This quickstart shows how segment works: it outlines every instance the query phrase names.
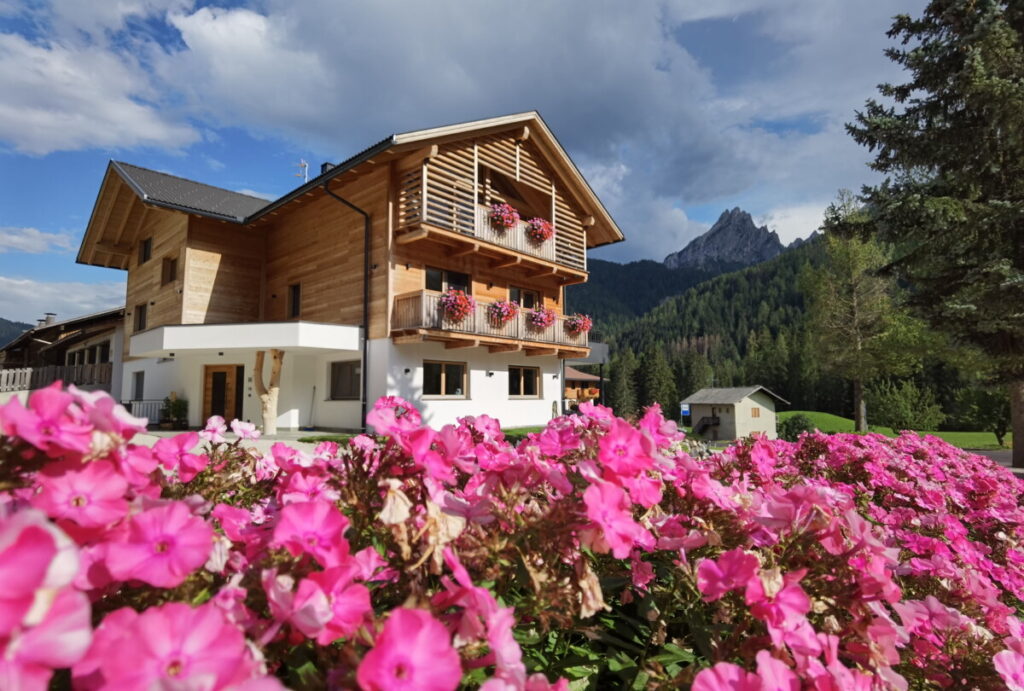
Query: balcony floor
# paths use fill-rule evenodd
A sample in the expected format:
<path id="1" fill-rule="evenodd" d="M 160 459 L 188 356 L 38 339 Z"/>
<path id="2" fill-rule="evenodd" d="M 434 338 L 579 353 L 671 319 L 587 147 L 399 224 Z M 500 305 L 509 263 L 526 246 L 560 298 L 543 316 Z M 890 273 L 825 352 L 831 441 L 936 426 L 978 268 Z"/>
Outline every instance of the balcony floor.
<path id="1" fill-rule="evenodd" d="M 579 347 L 535 341 L 528 341 L 432 329 L 392 330 L 392 340 L 397 345 L 429 341 L 444 342 L 446 349 L 455 349 L 479 347 L 487 347 L 490 353 L 513 352 L 523 351 L 527 356 L 556 356 L 562 359 L 569 359 L 587 357 L 590 349 Z"/>
<path id="2" fill-rule="evenodd" d="M 448 256 L 456 257 L 474 254 L 492 259 L 492 269 L 521 269 L 527 277 L 534 279 L 550 278 L 558 285 L 572 285 L 586 282 L 588 272 L 574 268 L 489 242 L 478 237 L 462 234 L 427 223 L 420 222 L 400 229 L 395 242 L 401 245 L 425 242 L 433 242 L 455 250 Z"/>

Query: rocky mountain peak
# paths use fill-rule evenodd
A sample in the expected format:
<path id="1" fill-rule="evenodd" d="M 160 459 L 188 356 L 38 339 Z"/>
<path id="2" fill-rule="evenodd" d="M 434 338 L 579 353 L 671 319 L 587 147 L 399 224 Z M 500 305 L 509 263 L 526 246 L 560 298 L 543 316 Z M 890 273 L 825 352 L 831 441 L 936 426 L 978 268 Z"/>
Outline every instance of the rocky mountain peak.
<path id="1" fill-rule="evenodd" d="M 748 212 L 737 207 L 723 212 L 715 223 L 707 232 L 693 240 L 681 250 L 666 257 L 663 263 L 669 268 L 709 268 L 717 266 L 749 266 L 771 259 L 785 250 L 777 234 L 764 226 L 758 227 Z"/>

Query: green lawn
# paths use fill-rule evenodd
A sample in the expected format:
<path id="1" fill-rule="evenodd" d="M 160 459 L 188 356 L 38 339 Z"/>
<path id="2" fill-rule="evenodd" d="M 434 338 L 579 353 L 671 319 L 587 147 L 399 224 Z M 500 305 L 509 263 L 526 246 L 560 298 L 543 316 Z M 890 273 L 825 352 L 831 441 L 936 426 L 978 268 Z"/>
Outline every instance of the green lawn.
<path id="1" fill-rule="evenodd" d="M 354 436 L 357 436 L 354 434 L 342 433 L 330 434 L 314 435 L 305 437 L 301 437 L 296 441 L 304 443 L 317 443 L 327 441 L 342 443 L 346 442 Z"/>
<path id="2" fill-rule="evenodd" d="M 342 443 L 346 442 L 354 436 L 354 434 L 340 433 L 336 434 L 329 434 L 313 435 L 299 438 L 298 441 L 305 443 L 316 443 L 327 441 Z M 506 439 L 512 443 L 517 443 L 523 439 L 530 433 L 539 432 L 543 430 L 544 426 L 534 426 L 532 427 L 525 427 L 507 428 L 503 430 L 505 434 Z"/>
<path id="3" fill-rule="evenodd" d="M 936 436 L 955 446 L 966 449 L 981 450 L 1008 448 L 1012 443 L 1012 435 L 1008 434 L 1005 440 L 1007 447 L 1000 447 L 996 442 L 995 436 L 989 432 L 957 431 L 935 431 L 922 433 Z M 794 415 L 801 414 L 810 418 L 815 427 L 824 433 L 853 432 L 853 423 L 852 419 L 815 411 L 786 411 L 778 414 L 780 422 Z M 869 425 L 871 431 L 890 436 L 897 436 L 891 428 Z"/>

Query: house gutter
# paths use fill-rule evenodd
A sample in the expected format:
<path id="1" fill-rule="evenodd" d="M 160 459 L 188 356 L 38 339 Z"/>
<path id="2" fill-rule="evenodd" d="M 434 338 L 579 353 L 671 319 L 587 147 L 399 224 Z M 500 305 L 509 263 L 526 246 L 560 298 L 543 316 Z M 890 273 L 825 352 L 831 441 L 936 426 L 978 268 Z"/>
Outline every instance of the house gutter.
<path id="1" fill-rule="evenodd" d="M 324 180 L 323 185 L 323 191 L 328 195 L 362 216 L 364 221 L 364 235 L 363 248 L 364 252 L 363 283 L 363 308 L 362 323 L 363 329 L 361 379 L 361 423 L 364 430 L 366 430 L 368 387 L 368 351 L 370 307 L 369 299 L 370 295 L 371 245 L 371 223 L 369 213 L 333 192 L 329 188 L 329 180 Z"/>

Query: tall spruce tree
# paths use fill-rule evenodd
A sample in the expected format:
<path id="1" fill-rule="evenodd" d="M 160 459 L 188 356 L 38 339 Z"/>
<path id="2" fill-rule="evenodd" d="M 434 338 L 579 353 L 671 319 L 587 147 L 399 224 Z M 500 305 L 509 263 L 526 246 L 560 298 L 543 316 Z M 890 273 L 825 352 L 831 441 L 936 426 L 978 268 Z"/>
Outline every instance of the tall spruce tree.
<path id="1" fill-rule="evenodd" d="M 624 417 L 635 416 L 639 410 L 637 378 L 639 362 L 631 349 L 627 348 L 616 356 L 611 365 L 610 372 L 611 384 L 608 394 L 608 403 L 618 416 Z"/>
<path id="2" fill-rule="evenodd" d="M 808 324 L 816 337 L 822 368 L 848 381 L 852 385 L 855 431 L 868 431 L 865 386 L 877 376 L 907 372 L 915 363 L 914 350 L 910 345 L 913 339 L 913 324 L 893 301 L 894 281 L 878 273 L 887 263 L 885 251 L 874 239 L 841 234 L 840 230 L 860 222 L 866 212 L 857 206 L 851 194 L 841 191 L 838 201 L 826 210 L 825 235 L 826 261 L 820 268 L 808 268 L 803 280 L 809 303 Z"/>
<path id="3" fill-rule="evenodd" d="M 656 403 L 660 404 L 663 415 L 667 418 L 678 418 L 679 405 L 679 398 L 676 392 L 675 378 L 667 359 L 662 349 L 653 346 L 644 351 L 640 364 L 640 401 L 642 406 L 646 406 Z"/>
<path id="4" fill-rule="evenodd" d="M 1008 388 L 1012 411 L 1014 467 L 1024 466 L 1024 188 L 1024 3 L 1008 0 L 932 0 L 919 18 L 896 16 L 888 35 L 898 42 L 886 55 L 909 73 L 906 83 L 879 86 L 884 103 L 871 100 L 848 128 L 854 139 L 875 153 L 872 167 L 888 177 L 880 184 L 863 192 L 874 217 L 869 225 L 898 246 L 894 267 L 912 286 L 912 303 L 933 326 L 981 349 L 992 359 Z"/>

